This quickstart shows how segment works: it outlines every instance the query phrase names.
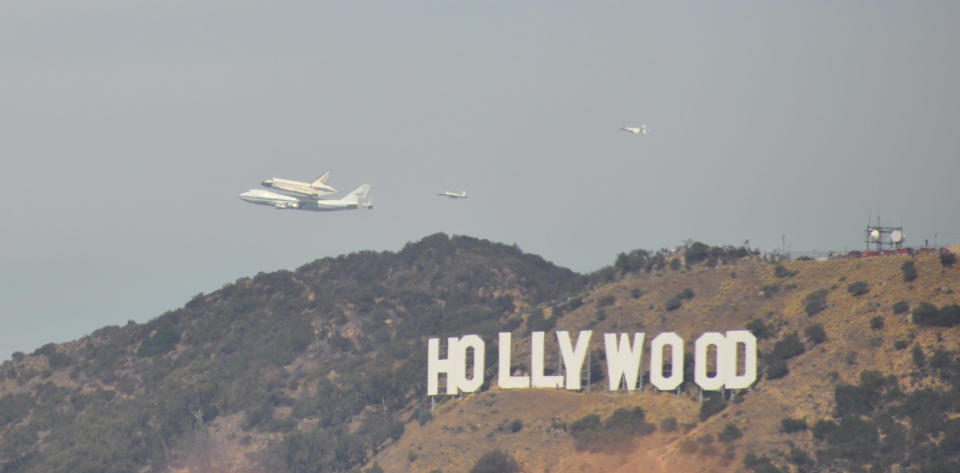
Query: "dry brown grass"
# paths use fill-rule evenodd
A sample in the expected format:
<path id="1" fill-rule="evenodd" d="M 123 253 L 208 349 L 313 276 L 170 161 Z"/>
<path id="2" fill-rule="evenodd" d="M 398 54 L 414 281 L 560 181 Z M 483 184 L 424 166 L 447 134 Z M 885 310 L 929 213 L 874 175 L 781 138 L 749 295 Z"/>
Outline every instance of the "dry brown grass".
<path id="1" fill-rule="evenodd" d="M 809 425 L 831 414 L 834 388 L 838 382 L 857 383 L 861 371 L 873 369 L 896 375 L 905 391 L 913 389 L 911 351 L 892 348 L 897 339 L 919 344 L 929 353 L 936 347 L 960 350 L 960 329 L 921 328 L 911 323 L 907 315 L 893 315 L 892 304 L 905 299 L 913 307 L 922 300 L 939 306 L 957 302 L 956 290 L 960 290 L 960 268 L 942 268 L 935 255 L 913 257 L 920 277 L 910 283 L 903 282 L 900 266 L 911 258 L 906 256 L 856 260 L 789 262 L 784 265 L 797 275 L 787 278 L 775 278 L 773 265 L 753 260 L 716 268 L 642 276 L 606 285 L 583 296 L 584 305 L 563 315 L 555 328 L 574 332 L 590 327 L 594 332 L 591 349 L 602 348 L 602 332 L 647 332 L 647 343 L 657 332 L 679 332 L 692 352 L 692 343 L 702 332 L 741 329 L 755 317 L 780 327 L 777 337 L 760 342 L 760 352 L 769 352 L 778 337 L 797 330 L 807 346 L 806 352 L 788 361 L 790 374 L 782 379 L 758 381 L 738 402 L 687 432 L 657 433 L 637 441 L 632 451 L 612 454 L 577 452 L 568 433 L 549 428 L 554 419 L 567 424 L 593 412 L 604 418 L 620 406 L 642 406 L 649 421 L 658 425 L 666 417 L 675 417 L 680 424 L 696 422 L 699 409 L 696 387 L 678 397 L 672 393 L 573 393 L 551 390 L 492 391 L 446 401 L 434 414 L 435 420 L 423 427 L 409 422 L 405 436 L 373 458 L 387 471 L 440 472 L 467 472 L 481 455 L 497 447 L 516 456 L 526 472 L 637 471 L 687 473 L 743 471 L 742 458 L 748 451 L 778 457 L 789 451 L 788 442 L 812 452 L 814 443 L 809 432 L 786 434 L 779 432 L 783 417 L 805 418 Z M 689 441 L 716 435 L 731 422 L 745 435 L 732 443 L 735 458 L 724 460 L 727 445 L 715 441 L 707 449 L 701 442 L 693 453 Z M 828 309 L 809 318 L 803 309 L 806 295 L 819 288 L 829 289 Z M 815 347 L 805 340 L 804 329 L 815 322 L 824 325 L 828 340 Z M 676 310 L 666 313 L 664 303 L 685 288 L 693 289 L 695 297 Z M 514 362 L 529 360 L 529 346 L 520 329 L 514 333 Z M 870 284 L 870 292 L 857 298 L 848 293 L 847 285 L 858 280 Z M 604 308 L 606 319 L 596 322 L 597 300 L 612 294 L 617 302 Z M 516 419 L 523 421 L 523 429 L 516 433 L 497 432 L 498 424 Z M 556 348 L 547 343 L 547 367 L 556 364 Z M 870 318 L 882 316 L 885 326 L 878 330 L 870 329 Z M 762 286 L 778 283 L 779 290 L 764 298 Z M 636 300 L 630 294 L 637 287 L 644 295 Z"/>

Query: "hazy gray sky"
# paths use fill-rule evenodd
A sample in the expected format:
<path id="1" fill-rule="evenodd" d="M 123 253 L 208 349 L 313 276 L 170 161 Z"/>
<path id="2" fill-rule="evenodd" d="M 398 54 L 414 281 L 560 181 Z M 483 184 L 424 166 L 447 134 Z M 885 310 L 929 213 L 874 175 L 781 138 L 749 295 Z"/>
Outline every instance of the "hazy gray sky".
<path id="1" fill-rule="evenodd" d="M 909 243 L 960 241 L 960 209 L 955 184 L 960 174 L 959 2 L 468 2 L 58 1 L 10 1 L 0 6 L 0 191 L 0 358 L 50 342 L 76 339 L 104 325 L 146 320 L 240 277 L 363 249 L 394 250 L 439 230 L 510 243 L 580 272 L 608 265 L 621 250 L 673 246 L 690 237 L 711 244 L 750 244 L 763 249 L 779 248 L 782 234 L 792 249 L 860 249 L 868 212 L 880 213 L 886 223 L 904 225 Z M 236 196 L 269 176 L 309 179 L 332 170 L 331 184 L 346 192 L 364 182 L 372 184 L 375 210 L 338 213 L 280 211 L 244 203 Z M 433 195 L 440 190 L 468 190 L 468 200 L 447 200 Z M 649 136 L 631 136 L 617 129 L 646 123 Z"/>

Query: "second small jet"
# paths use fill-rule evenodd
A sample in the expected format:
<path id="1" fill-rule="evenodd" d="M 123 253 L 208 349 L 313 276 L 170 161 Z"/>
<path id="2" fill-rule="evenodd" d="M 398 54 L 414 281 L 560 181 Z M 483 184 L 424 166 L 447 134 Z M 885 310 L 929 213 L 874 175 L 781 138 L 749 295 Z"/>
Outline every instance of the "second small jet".
<path id="1" fill-rule="evenodd" d="M 459 193 L 457 193 L 449 191 L 444 191 L 446 192 L 441 192 L 436 195 L 441 196 L 452 198 L 455 199 L 463 199 L 467 198 L 467 194 L 465 190 Z"/>

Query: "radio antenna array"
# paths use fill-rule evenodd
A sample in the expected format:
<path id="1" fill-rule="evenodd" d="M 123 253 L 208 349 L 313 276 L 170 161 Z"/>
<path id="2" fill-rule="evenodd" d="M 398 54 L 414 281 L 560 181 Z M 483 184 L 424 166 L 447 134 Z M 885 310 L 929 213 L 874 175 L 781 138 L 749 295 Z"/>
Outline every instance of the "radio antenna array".
<path id="1" fill-rule="evenodd" d="M 879 214 L 876 225 L 868 224 L 865 229 L 865 235 L 866 251 L 871 251 L 871 245 L 874 245 L 876 253 L 882 253 L 884 248 L 893 249 L 901 249 L 906 238 L 905 237 L 902 226 L 881 226 Z"/>

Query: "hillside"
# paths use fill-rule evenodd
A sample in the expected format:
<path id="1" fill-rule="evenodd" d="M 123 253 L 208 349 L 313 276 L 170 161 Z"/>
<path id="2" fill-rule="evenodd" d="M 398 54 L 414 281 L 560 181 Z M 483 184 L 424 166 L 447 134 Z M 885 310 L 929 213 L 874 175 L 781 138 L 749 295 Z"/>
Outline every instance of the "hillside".
<path id="1" fill-rule="evenodd" d="M 680 392 L 654 392 L 647 382 L 644 392 L 608 392 L 602 383 L 590 394 L 547 391 L 492 391 L 450 401 L 437 410 L 436 420 L 419 429 L 415 424 L 398 442 L 374 458 L 385 471 L 467 471 L 483 453 L 497 448 L 512 452 L 527 471 L 697 472 L 702 471 L 958 471 L 960 432 L 960 372 L 958 365 L 960 311 L 952 328 L 923 326 L 912 321 L 910 312 L 894 313 L 894 305 L 904 300 L 913 309 L 925 301 L 940 307 L 955 304 L 960 275 L 957 268 L 942 266 L 935 255 L 828 261 L 790 262 L 778 267 L 752 258 L 714 268 L 632 274 L 579 296 L 582 305 L 559 316 L 556 329 L 577 330 L 591 327 L 596 332 L 646 331 L 650 336 L 670 330 L 686 336 L 689 365 L 692 339 L 702 333 L 750 326 L 760 339 L 762 378 L 747 391 L 736 393 L 724 404 L 718 395 L 700 402 L 698 388 L 689 380 Z M 619 408 L 640 406 L 657 431 L 602 452 L 579 449 L 569 427 L 590 413 L 605 419 Z M 808 316 L 807 295 L 825 288 L 826 308 Z M 695 295 L 675 310 L 666 310 L 671 298 L 689 288 Z M 918 277 L 905 283 L 901 266 L 913 261 Z M 868 293 L 855 295 L 847 288 L 858 281 L 866 283 Z M 522 339 L 512 348 L 520 359 L 530 350 Z M 811 340 L 811 326 L 823 327 L 824 341 Z M 556 365 L 556 349 L 547 348 L 547 366 Z M 504 424 L 519 421 L 523 427 L 517 432 L 504 431 Z M 776 361 L 786 359 L 787 372 L 774 374 Z M 592 349 L 602 349 L 602 339 L 594 335 Z"/>
<path id="2" fill-rule="evenodd" d="M 674 255 L 636 251 L 620 256 L 614 265 L 589 276 L 578 275 L 513 247 L 470 238 L 437 234 L 407 245 L 400 252 L 366 252 L 318 260 L 296 269 L 243 278 L 146 323 L 104 328 L 72 343 L 46 345 L 29 354 L 16 353 L 0 370 L 0 472 L 198 471 L 213 472 L 419 471 L 468 472 L 485 453 L 500 449 L 529 472 L 642 471 L 955 471 L 960 434 L 957 357 L 960 334 L 952 320 L 960 269 L 944 266 L 934 255 L 769 264 L 741 249 L 690 248 L 686 266 Z M 602 333 L 644 331 L 650 336 L 669 330 L 683 335 L 689 348 L 700 332 L 746 328 L 760 337 L 761 379 L 747 391 L 707 396 L 701 406 L 699 389 L 689 380 L 676 392 L 623 392 L 608 392 L 600 368 L 594 369 L 590 393 L 549 390 L 488 390 L 458 398 L 441 395 L 433 412 L 425 395 L 426 338 L 478 334 L 491 344 L 499 331 L 512 331 L 514 360 L 529 360 L 530 330 L 593 330 L 594 365 L 602 358 Z M 546 367 L 558 365 L 555 339 L 546 346 Z M 903 264 L 912 261 L 918 277 L 905 283 Z M 924 417 L 917 405 L 932 406 L 943 415 Z M 486 379 L 495 379 L 495 362 L 489 362 Z M 596 414 L 602 425 L 583 421 Z"/>

